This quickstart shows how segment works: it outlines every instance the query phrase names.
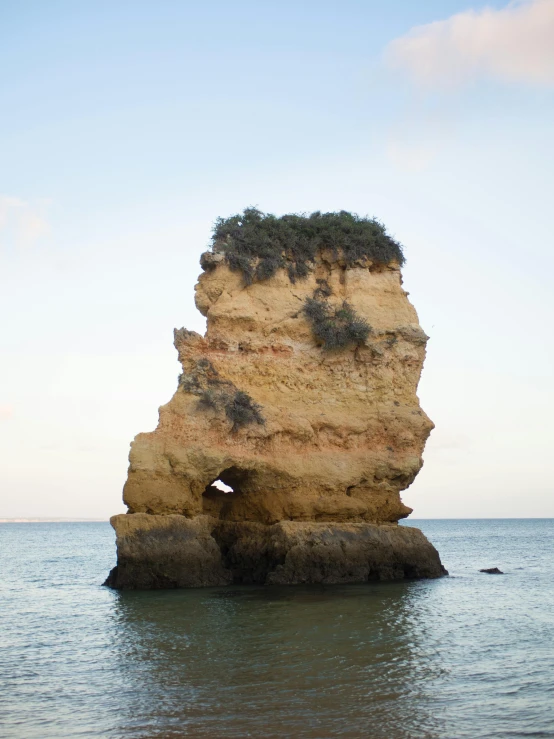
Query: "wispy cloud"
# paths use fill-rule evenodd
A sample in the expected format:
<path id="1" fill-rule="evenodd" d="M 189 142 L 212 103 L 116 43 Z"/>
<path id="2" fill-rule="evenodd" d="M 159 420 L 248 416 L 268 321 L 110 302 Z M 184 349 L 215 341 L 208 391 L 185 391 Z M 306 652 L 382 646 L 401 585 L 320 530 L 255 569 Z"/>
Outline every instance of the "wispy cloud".
<path id="1" fill-rule="evenodd" d="M 16 197 L 0 195 L 0 242 L 14 241 L 17 246 L 30 246 L 49 232 L 49 225 L 45 215 L 46 210 L 50 204 L 49 200 L 44 199 L 31 203 Z"/>
<path id="2" fill-rule="evenodd" d="M 386 149 L 386 154 L 395 167 L 405 172 L 417 173 L 426 169 L 446 145 L 454 129 L 454 124 L 447 108 L 439 110 L 426 108 L 424 101 L 418 103 L 412 102 L 405 111 L 404 118 L 390 127 L 387 138 Z"/>
<path id="3" fill-rule="evenodd" d="M 0 420 L 10 420 L 14 418 L 14 407 L 10 405 L 0 405 Z"/>
<path id="4" fill-rule="evenodd" d="M 386 154 L 395 166 L 399 169 L 408 172 L 419 172 L 426 169 L 435 156 L 436 152 L 432 145 L 425 142 L 418 142 L 414 143 L 403 140 L 401 136 L 395 135 L 389 135 L 386 146 Z"/>
<path id="5" fill-rule="evenodd" d="M 416 27 L 407 34 L 392 41 L 386 49 L 386 60 L 390 66 L 404 72 L 419 86 L 430 88 L 447 88 L 464 85 L 482 78 L 544 86 L 554 86 L 554 0 L 525 0 L 511 3 L 499 10 L 488 8 L 478 11 L 469 11 L 454 15 L 447 19 Z"/>

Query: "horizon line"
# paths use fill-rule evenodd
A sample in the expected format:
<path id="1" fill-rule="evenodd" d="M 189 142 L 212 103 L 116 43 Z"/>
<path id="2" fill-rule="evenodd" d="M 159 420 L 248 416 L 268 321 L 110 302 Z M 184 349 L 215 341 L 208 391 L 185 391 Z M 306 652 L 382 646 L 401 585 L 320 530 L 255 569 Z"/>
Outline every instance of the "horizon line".
<path id="1" fill-rule="evenodd" d="M 36 516 L 15 516 L 13 517 L 0 517 L 0 523 L 47 523 L 64 522 L 68 523 L 87 522 L 104 522 L 109 523 L 109 518 L 93 517 L 88 518 L 82 517 L 62 517 L 48 516 L 42 517 Z M 402 521 L 440 521 L 438 520 L 451 521 L 496 520 L 554 520 L 554 516 L 515 516 L 493 517 L 484 516 L 476 517 L 459 516 L 461 517 L 411 517 L 408 519 L 400 519 L 398 523 Z M 375 524 L 378 525 L 388 525 L 386 524 Z"/>

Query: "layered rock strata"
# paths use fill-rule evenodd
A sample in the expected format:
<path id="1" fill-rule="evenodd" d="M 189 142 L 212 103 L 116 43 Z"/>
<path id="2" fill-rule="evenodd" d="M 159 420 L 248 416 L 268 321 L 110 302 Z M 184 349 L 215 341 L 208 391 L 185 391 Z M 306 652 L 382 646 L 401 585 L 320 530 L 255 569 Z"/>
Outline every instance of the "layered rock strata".
<path id="1" fill-rule="evenodd" d="M 124 499 L 129 512 L 110 519 L 117 535 L 118 560 L 106 583 L 116 588 L 147 588 L 221 585 L 230 582 L 267 583 L 341 582 L 439 576 L 446 573 L 435 549 L 416 528 L 398 526 L 398 520 L 412 512 L 400 500 L 400 492 L 412 483 L 422 464 L 422 450 L 433 425 L 420 407 L 416 392 L 428 341 L 404 289 L 398 263 L 376 264 L 365 257 L 351 265 L 335 253 L 319 249 L 306 278 L 291 282 L 285 265 L 268 278 L 247 285 L 241 272 L 231 270 L 224 254 L 217 251 L 202 256 L 203 271 L 196 287 L 196 306 L 208 320 L 205 337 L 185 329 L 175 330 L 175 344 L 183 370 L 175 396 L 160 409 L 157 430 L 137 435 L 132 445 Z M 339 312 L 344 304 L 368 327 L 366 338 L 329 350 L 316 335 L 306 312 L 307 301 L 323 289 L 326 303 Z M 223 482 L 233 490 L 225 493 L 213 483 Z"/>

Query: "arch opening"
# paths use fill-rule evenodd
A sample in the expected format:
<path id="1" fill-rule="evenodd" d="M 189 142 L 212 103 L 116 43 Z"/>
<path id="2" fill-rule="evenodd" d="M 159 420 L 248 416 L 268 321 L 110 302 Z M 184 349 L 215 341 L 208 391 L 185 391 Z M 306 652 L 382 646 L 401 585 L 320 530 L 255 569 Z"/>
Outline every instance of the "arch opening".
<path id="1" fill-rule="evenodd" d="M 250 471 L 234 467 L 230 467 L 219 473 L 218 477 L 210 482 L 206 487 L 202 495 L 203 513 L 219 518 L 224 510 L 227 511 L 232 504 L 233 501 L 242 496 L 244 486 Z"/>
<path id="2" fill-rule="evenodd" d="M 222 480 L 218 479 L 211 483 L 210 487 L 214 487 L 226 494 L 233 493 L 234 489 L 230 486 L 226 484 L 222 481 Z"/>

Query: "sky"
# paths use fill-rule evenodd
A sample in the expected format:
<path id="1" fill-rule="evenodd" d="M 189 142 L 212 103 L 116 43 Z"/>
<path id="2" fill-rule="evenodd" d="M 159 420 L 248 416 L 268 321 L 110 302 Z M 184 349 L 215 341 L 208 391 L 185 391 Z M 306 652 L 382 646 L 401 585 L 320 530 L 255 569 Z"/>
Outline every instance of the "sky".
<path id="1" fill-rule="evenodd" d="M 174 326 L 204 331 L 204 320 L 194 307 L 193 290 L 214 220 L 252 205 L 273 213 L 347 210 L 379 218 L 405 247 L 404 282 L 430 340 L 418 396 L 436 426 L 424 452 L 425 467 L 403 497 L 417 518 L 554 517 L 552 460 L 554 401 L 552 195 L 554 164 L 554 0 L 471 2 L 463 0 L 317 0 L 266 2 L 99 0 L 93 3 L 0 0 L 0 355 L 0 517 L 107 517 L 125 510 L 121 498 L 131 438 L 156 426 L 158 408 L 172 397 L 180 370 L 171 340 Z"/>

